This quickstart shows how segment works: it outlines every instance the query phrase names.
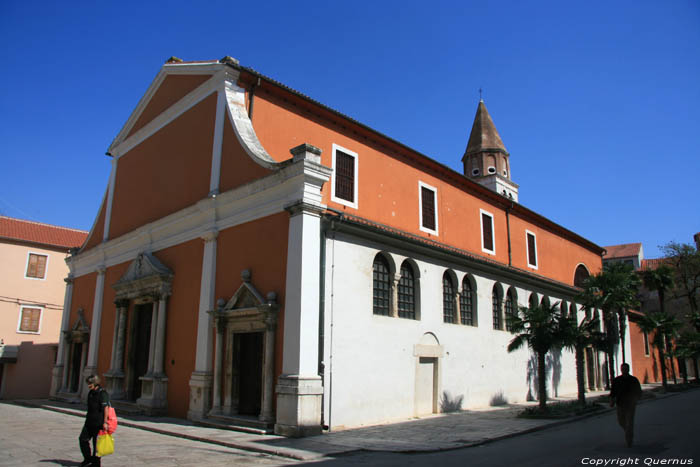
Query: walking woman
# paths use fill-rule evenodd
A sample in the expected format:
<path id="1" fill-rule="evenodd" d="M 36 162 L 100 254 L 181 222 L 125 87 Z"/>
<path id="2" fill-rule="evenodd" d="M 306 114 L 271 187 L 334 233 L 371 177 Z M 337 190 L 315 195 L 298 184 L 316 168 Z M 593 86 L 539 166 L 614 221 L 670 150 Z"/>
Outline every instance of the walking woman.
<path id="1" fill-rule="evenodd" d="M 84 459 L 80 466 L 101 466 L 101 461 L 100 457 L 96 456 L 96 442 L 97 436 L 100 430 L 107 430 L 109 395 L 100 385 L 100 378 L 96 375 L 91 375 L 85 380 L 90 391 L 87 398 L 87 411 L 84 425 L 79 437 L 79 444 Z M 90 440 L 92 440 L 93 447 L 92 454 L 90 448 Z"/>

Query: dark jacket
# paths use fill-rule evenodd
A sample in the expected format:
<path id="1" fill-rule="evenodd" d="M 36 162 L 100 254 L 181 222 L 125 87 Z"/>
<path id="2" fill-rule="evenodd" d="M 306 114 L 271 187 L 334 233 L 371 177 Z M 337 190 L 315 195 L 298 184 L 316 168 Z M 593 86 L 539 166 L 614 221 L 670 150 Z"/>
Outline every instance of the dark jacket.
<path id="1" fill-rule="evenodd" d="M 104 408 L 109 404 L 109 396 L 106 390 L 98 386 L 98 388 L 89 391 L 87 399 L 87 405 L 86 424 L 91 428 L 97 428 L 102 427 L 104 420 Z"/>
<path id="2" fill-rule="evenodd" d="M 636 402 L 641 397 L 642 393 L 641 385 L 636 377 L 629 375 L 620 375 L 614 379 L 611 388 L 610 397 L 618 404 L 623 404 Z"/>

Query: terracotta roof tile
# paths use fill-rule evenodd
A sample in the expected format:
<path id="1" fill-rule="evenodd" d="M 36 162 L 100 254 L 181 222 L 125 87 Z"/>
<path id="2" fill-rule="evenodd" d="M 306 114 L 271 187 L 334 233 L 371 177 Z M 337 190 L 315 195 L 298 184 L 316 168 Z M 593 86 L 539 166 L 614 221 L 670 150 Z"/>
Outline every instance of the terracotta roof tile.
<path id="1" fill-rule="evenodd" d="M 608 246 L 604 247 L 607 252 L 604 256 L 604 259 L 621 258 L 625 257 L 638 256 L 642 247 L 642 243 L 633 243 L 629 244 L 624 244 Z"/>
<path id="2" fill-rule="evenodd" d="M 81 246 L 87 238 L 88 232 L 80 230 L 46 224 L 2 216 L 0 216 L 0 238 L 34 243 L 63 248 L 67 249 Z"/>
<path id="3" fill-rule="evenodd" d="M 660 266 L 668 263 L 668 258 L 657 258 L 655 259 L 646 259 L 642 260 L 642 264 L 641 265 L 640 270 L 652 270 L 656 269 Z"/>

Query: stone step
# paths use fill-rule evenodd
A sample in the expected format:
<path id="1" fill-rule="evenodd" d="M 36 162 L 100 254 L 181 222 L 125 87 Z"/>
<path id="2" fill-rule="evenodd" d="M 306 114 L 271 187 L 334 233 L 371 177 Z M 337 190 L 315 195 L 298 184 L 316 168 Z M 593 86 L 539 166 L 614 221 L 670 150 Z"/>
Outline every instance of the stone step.
<path id="1" fill-rule="evenodd" d="M 216 415 L 211 415 L 204 419 L 196 422 L 201 425 L 219 429 L 223 429 L 248 433 L 255 434 L 274 434 L 274 424 L 258 420 L 257 417 L 238 416 Z"/>
<path id="2" fill-rule="evenodd" d="M 121 415 L 144 415 L 143 409 L 138 406 L 135 402 L 119 400 L 112 400 L 111 403 L 113 407 L 114 407 L 118 417 Z"/>

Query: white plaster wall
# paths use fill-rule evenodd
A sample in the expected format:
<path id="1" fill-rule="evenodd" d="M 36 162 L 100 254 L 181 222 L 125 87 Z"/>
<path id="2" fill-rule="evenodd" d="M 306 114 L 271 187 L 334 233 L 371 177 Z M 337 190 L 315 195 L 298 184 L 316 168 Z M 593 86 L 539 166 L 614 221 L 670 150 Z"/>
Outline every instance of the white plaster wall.
<path id="1" fill-rule="evenodd" d="M 380 423 L 414 416 L 415 377 L 417 358 L 414 354 L 414 347 L 426 332 L 433 333 L 444 348 L 444 355 L 440 360 L 440 393 L 447 391 L 452 398 L 463 396 L 463 409 L 489 406 L 494 396 L 500 393 L 510 402 L 523 402 L 536 387 L 536 380 L 528 381 L 528 366 L 531 354 L 527 348 L 510 354 L 505 350 L 513 335 L 508 332 L 492 329 L 492 307 L 491 292 L 496 278 L 473 275 L 477 282 L 478 327 L 444 323 L 442 307 L 442 276 L 450 265 L 401 251 L 392 250 L 367 241 L 354 239 L 344 234 L 336 234 L 336 239 L 328 238 L 326 242 L 325 333 L 324 350 L 325 376 L 325 422 L 333 428 L 338 428 Z M 372 309 L 372 262 L 379 250 L 390 254 L 398 271 L 404 259 L 410 257 L 419 266 L 420 300 L 420 321 L 374 315 Z M 552 370 L 548 371 L 548 395 L 576 393 L 575 364 L 574 354 L 565 350 L 557 361 L 558 385 L 553 384 Z M 504 292 L 512 285 L 516 286 L 519 305 L 526 305 L 531 291 L 516 284 L 501 282 Z M 460 283 L 467 271 L 452 267 Z M 556 303 L 561 298 L 550 296 L 551 303 Z M 533 357 L 531 364 L 537 366 Z"/>

